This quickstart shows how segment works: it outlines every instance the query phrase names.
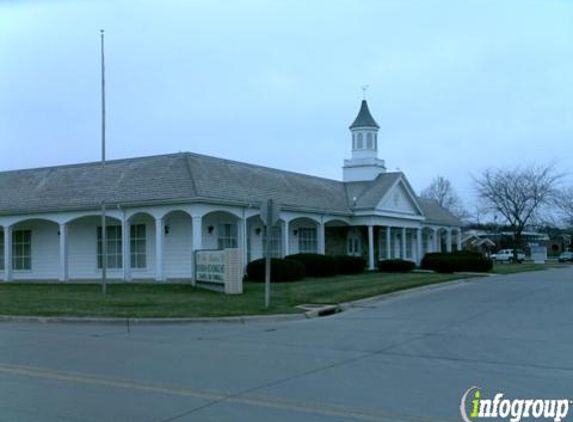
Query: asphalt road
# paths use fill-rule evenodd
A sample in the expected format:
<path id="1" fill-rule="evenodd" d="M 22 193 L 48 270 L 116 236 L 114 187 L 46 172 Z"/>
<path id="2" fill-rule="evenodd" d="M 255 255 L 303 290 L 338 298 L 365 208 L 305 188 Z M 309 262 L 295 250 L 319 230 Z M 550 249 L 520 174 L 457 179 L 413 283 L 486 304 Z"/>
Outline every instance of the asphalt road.
<path id="1" fill-rule="evenodd" d="M 0 421 L 14 422 L 27 421 L 155 421 L 277 421 L 460 421 L 460 398 L 469 387 L 480 386 L 485 397 L 501 391 L 508 397 L 535 398 L 573 398 L 573 268 L 490 278 L 404 295 L 326 318 L 284 322 L 130 326 L 81 324 L 0 323 Z"/>

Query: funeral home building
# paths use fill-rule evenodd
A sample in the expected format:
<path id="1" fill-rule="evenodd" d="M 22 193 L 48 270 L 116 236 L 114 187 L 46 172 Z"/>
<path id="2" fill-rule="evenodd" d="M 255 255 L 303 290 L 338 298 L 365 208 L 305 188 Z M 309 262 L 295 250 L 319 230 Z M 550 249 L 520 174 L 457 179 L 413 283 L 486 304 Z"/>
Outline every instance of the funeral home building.
<path id="1" fill-rule="evenodd" d="M 265 245 L 264 226 L 260 216 L 262 204 L 271 197 L 280 207 L 280 220 L 271 233 L 271 253 L 278 257 L 300 252 L 363 256 L 372 270 L 379 260 L 398 258 L 419 262 L 426 252 L 461 249 L 460 221 L 435 202 L 417 197 L 403 172 L 387 172 L 384 161 L 378 158 L 378 125 L 371 115 L 366 101 L 362 101 L 358 115 L 350 127 L 349 145 L 352 157 L 344 161 L 342 181 L 322 178 L 191 153 L 184 153 L 108 161 L 105 170 L 105 190 L 101 186 L 102 167 L 100 163 L 75 164 L 53 167 L 0 172 L 0 275 L 5 280 L 92 280 L 101 277 L 102 257 L 100 205 L 104 194 L 107 207 L 107 258 L 108 277 L 119 280 L 187 280 L 193 277 L 193 252 L 202 249 L 240 248 L 244 263 L 261 257 Z"/>

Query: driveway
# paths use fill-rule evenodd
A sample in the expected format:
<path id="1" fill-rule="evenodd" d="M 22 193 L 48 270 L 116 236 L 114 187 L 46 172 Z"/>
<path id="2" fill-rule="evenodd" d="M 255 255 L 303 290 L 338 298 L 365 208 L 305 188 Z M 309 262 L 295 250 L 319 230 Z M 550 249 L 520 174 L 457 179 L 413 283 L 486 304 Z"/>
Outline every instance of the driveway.
<path id="1" fill-rule="evenodd" d="M 469 387 L 480 386 L 484 397 L 500 392 L 511 398 L 573 398 L 573 268 L 495 277 L 406 294 L 330 317 L 286 322 L 210 323 L 179 325 L 124 325 L 0 323 L 0 421 L 178 421 L 263 421 L 267 422 L 318 421 L 460 421 L 460 398 Z"/>

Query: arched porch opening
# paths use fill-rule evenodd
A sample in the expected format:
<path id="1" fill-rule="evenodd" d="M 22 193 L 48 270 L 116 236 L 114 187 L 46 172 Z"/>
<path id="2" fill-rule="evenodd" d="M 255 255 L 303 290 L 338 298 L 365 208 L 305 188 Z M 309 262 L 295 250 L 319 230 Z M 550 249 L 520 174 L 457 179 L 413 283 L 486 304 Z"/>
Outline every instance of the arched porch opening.
<path id="1" fill-rule="evenodd" d="M 362 244 L 362 234 L 359 228 L 352 228 L 346 221 L 335 219 L 328 221 L 325 225 L 325 254 L 330 255 L 343 255 L 362 256 L 363 245 Z"/>
<path id="2" fill-rule="evenodd" d="M 247 221 L 247 261 L 249 262 L 258 259 L 263 258 L 266 246 L 266 228 L 262 220 L 259 215 L 251 216 Z M 285 223 L 282 219 L 272 227 L 270 242 L 271 241 L 270 247 L 271 257 L 276 258 L 285 257 L 285 244 L 284 240 L 285 236 Z"/>
<path id="3" fill-rule="evenodd" d="M 312 219 L 305 217 L 300 217 L 294 219 L 289 222 L 289 231 L 288 235 L 289 249 L 289 254 L 304 253 L 319 253 L 321 244 L 320 245 L 321 240 L 324 242 L 324 233 L 322 233 L 322 239 L 321 239 L 320 224 Z"/>
<path id="4" fill-rule="evenodd" d="M 56 280 L 60 278 L 60 263 L 61 259 L 60 242 L 60 224 L 50 219 L 36 218 L 24 219 L 2 229 L 0 236 L 0 268 L 4 273 L 4 277 L 6 281 L 14 280 L 41 279 Z"/>
<path id="5" fill-rule="evenodd" d="M 236 248 L 240 246 L 240 231 L 239 223 L 241 220 L 233 214 L 226 211 L 213 211 L 202 216 L 202 249 L 215 249 Z"/>
<path id="6" fill-rule="evenodd" d="M 102 220 L 100 214 L 80 217 L 69 221 L 65 224 L 68 258 L 67 256 L 69 279 L 84 279 L 91 280 L 100 279 L 103 261 L 102 234 Z M 123 278 L 123 232 L 121 220 L 107 215 L 106 220 L 106 265 L 107 275 L 111 278 Z"/>

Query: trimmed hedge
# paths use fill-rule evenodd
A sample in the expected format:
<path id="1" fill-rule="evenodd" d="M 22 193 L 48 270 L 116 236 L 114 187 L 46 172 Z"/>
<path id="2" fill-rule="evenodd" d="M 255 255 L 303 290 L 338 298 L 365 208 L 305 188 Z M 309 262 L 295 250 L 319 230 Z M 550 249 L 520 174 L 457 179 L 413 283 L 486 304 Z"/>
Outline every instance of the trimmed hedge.
<path id="1" fill-rule="evenodd" d="M 409 272 L 415 269 L 415 263 L 411 261 L 399 259 L 392 259 L 388 260 L 383 260 L 378 263 L 378 270 L 381 272 Z"/>
<path id="2" fill-rule="evenodd" d="M 342 255 L 334 257 L 336 264 L 338 274 L 357 274 L 364 273 L 366 266 L 366 260 L 360 257 Z"/>
<path id="3" fill-rule="evenodd" d="M 296 260 L 304 265 L 306 275 L 312 277 L 329 277 L 337 274 L 337 269 L 336 260 L 331 256 L 309 253 L 301 253 L 290 255 L 285 257 L 286 260 Z"/>
<path id="4" fill-rule="evenodd" d="M 271 258 L 271 282 L 285 282 L 301 280 L 305 275 L 305 267 L 301 262 L 294 260 Z M 261 282 L 265 282 L 265 258 L 252 261 L 247 265 L 247 279 L 250 281 Z"/>
<path id="5" fill-rule="evenodd" d="M 424 257 L 421 263 L 421 268 L 435 271 L 439 273 L 468 272 L 489 272 L 493 267 L 493 261 L 490 259 L 485 257 L 479 253 L 466 251 L 455 251 L 457 252 L 445 253 L 427 253 Z"/>

